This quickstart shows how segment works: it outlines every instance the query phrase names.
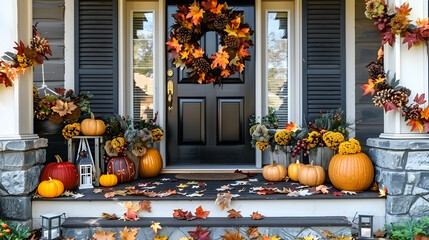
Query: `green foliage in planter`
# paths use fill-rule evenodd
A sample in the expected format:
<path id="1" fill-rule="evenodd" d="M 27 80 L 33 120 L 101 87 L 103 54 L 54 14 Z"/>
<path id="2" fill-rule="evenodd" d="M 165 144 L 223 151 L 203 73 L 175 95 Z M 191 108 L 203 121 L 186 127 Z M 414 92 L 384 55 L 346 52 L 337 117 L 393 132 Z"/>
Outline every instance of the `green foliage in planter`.
<path id="1" fill-rule="evenodd" d="M 388 238 L 395 240 L 407 240 L 414 239 L 414 236 L 418 234 L 422 234 L 428 236 L 429 236 L 429 217 L 425 216 L 424 216 L 419 219 L 410 221 L 405 221 L 402 223 L 394 223 L 386 224 L 385 226 L 387 239 Z"/>
<path id="2" fill-rule="evenodd" d="M 4 222 L 0 220 L 0 240 L 21 240 L 29 238 L 31 234 L 29 232 L 29 228 L 25 226 L 15 223 Z"/>

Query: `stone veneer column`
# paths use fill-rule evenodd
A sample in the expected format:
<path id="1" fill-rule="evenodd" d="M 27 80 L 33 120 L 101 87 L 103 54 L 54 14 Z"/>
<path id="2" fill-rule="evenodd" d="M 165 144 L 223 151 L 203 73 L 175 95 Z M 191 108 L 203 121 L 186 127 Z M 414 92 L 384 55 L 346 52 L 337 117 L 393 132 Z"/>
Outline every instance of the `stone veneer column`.
<path id="1" fill-rule="evenodd" d="M 38 186 L 40 173 L 46 158 L 46 150 L 42 148 L 47 147 L 47 140 L 39 138 L 34 140 L 4 140 L 0 141 L 0 218 L 4 220 L 11 220 L 16 222 L 20 222 L 30 227 L 32 215 L 31 203 L 32 193 Z"/>
<path id="2" fill-rule="evenodd" d="M 42 148 L 47 147 L 47 140 L 38 138 L 33 132 L 33 105 L 32 96 L 33 81 L 32 68 L 28 68 L 23 76 L 20 74 L 13 87 L 5 87 L 4 84 L 0 84 L 0 200 L 0 219 L 5 220 L 9 220 L 21 223 L 31 227 L 31 201 L 32 193 L 37 187 L 42 166 L 45 161 L 46 151 Z M 0 56 L 9 51 L 13 52 L 14 42 L 21 40 L 26 44 L 30 44 L 32 36 L 32 0 L 1 0 L 0 17 Z"/>
<path id="3" fill-rule="evenodd" d="M 380 188 L 388 188 L 388 194 L 386 198 L 386 223 L 395 222 L 400 222 L 405 219 L 411 219 L 429 215 L 429 140 L 395 140 L 387 139 L 373 138 L 367 140 L 367 145 L 371 147 L 368 154 L 374 163 L 376 172 L 375 179 L 378 183 Z"/>

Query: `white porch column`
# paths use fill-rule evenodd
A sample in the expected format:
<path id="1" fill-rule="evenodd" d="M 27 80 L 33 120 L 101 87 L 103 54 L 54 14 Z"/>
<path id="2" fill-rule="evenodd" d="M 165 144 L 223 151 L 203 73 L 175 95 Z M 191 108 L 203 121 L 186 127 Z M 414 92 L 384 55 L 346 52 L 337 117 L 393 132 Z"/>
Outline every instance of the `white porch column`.
<path id="1" fill-rule="evenodd" d="M 396 40 L 393 47 L 390 47 L 387 43 L 385 46 L 385 68 L 386 72 L 390 70 L 391 73 L 396 73 L 396 79 L 400 79 L 400 85 L 408 88 L 412 91 L 410 97 L 409 102 L 412 102 L 416 94 L 426 94 L 426 100 L 428 100 L 429 91 L 428 90 L 428 56 L 427 47 L 424 43 L 418 46 L 414 46 L 408 51 L 408 44 L 402 44 L 403 39 L 396 35 Z M 425 134 L 417 132 L 411 132 L 411 127 L 406 125 L 400 111 L 390 111 L 384 115 L 384 133 L 380 134 L 380 138 L 429 138 L 429 134 Z M 388 4 L 393 4 L 398 7 L 404 2 L 409 1 L 410 5 L 412 8 L 410 19 L 414 21 L 418 18 L 423 18 L 428 17 L 428 1 L 417 0 L 390 0 Z"/>
<path id="2" fill-rule="evenodd" d="M 28 68 L 24 75 L 20 74 L 13 87 L 5 87 L 3 83 L 0 86 L 0 140 L 8 139 L 30 139 L 39 137 L 33 133 L 33 104 L 32 97 L 33 75 L 33 68 Z M 3 55 L 6 51 L 14 52 L 14 42 L 21 40 L 26 44 L 30 44 L 32 36 L 32 0 L 2 0 L 0 11 L 0 54 Z"/>

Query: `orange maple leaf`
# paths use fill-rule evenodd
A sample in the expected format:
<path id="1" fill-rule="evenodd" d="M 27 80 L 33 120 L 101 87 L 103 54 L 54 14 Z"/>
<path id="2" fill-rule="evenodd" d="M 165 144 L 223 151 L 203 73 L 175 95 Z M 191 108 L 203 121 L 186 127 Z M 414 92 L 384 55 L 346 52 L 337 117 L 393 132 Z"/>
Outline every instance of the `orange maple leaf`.
<path id="1" fill-rule="evenodd" d="M 372 96 L 375 92 L 374 87 L 375 85 L 372 79 L 368 79 L 368 84 L 365 84 L 360 87 L 364 90 L 363 96 L 364 95 L 371 93 Z"/>
<path id="2" fill-rule="evenodd" d="M 203 15 L 205 12 L 204 10 L 200 8 L 198 3 L 195 0 L 194 2 L 189 8 L 190 12 L 187 14 L 186 18 L 191 18 L 191 20 L 194 25 L 198 25 L 201 23 L 203 16 Z"/>
<path id="3" fill-rule="evenodd" d="M 239 62 L 238 69 L 240 73 L 244 70 L 244 64 L 240 63 Z"/>
<path id="4" fill-rule="evenodd" d="M 229 61 L 229 55 L 228 53 L 223 51 L 224 50 L 219 50 L 214 57 L 214 61 L 212 63 L 211 68 L 213 69 L 217 67 L 218 65 L 221 69 L 225 70 Z"/>
<path id="5" fill-rule="evenodd" d="M 180 45 L 177 39 L 173 37 L 170 41 L 166 43 L 168 46 L 168 50 L 174 50 L 176 52 L 180 52 L 180 51 L 182 47 L 181 43 Z"/>
<path id="6" fill-rule="evenodd" d="M 230 76 L 231 75 L 230 70 L 226 69 L 224 70 L 222 70 L 221 75 L 222 77 L 226 78 Z"/>
<path id="7" fill-rule="evenodd" d="M 424 127 L 421 121 L 422 120 L 416 119 L 412 119 L 405 125 L 412 126 L 411 132 L 418 130 L 421 132 L 423 131 Z"/>
<path id="8" fill-rule="evenodd" d="M 206 219 L 210 212 L 211 211 L 204 211 L 201 205 L 196 209 L 196 210 L 195 214 L 197 219 Z"/>
<path id="9" fill-rule="evenodd" d="M 298 125 L 292 122 L 288 123 L 286 123 L 286 129 L 292 131 L 296 131 L 298 129 Z"/>
<path id="10" fill-rule="evenodd" d="M 409 2 L 405 2 L 398 8 L 399 7 L 395 7 L 396 12 L 400 15 L 404 15 L 406 16 L 410 15 L 410 13 L 412 9 L 413 8 L 409 8 Z"/>
<path id="11" fill-rule="evenodd" d="M 384 56 L 384 52 L 382 47 L 380 47 L 380 49 L 378 51 L 377 56 L 377 60 L 379 60 Z"/>
<path id="12" fill-rule="evenodd" d="M 241 21 L 241 19 L 238 15 L 235 19 L 231 20 L 231 27 L 234 29 L 238 29 L 240 25 Z"/>
<path id="13" fill-rule="evenodd" d="M 199 74 L 198 82 L 201 84 L 205 81 L 205 73 L 204 72 Z"/>
<path id="14" fill-rule="evenodd" d="M 382 188 L 384 189 L 379 189 L 379 197 L 385 197 L 386 196 L 388 191 L 387 188 Z"/>
<path id="15" fill-rule="evenodd" d="M 244 45 L 241 45 L 237 52 L 238 56 L 241 58 L 245 58 L 251 55 L 249 53 L 245 48 L 244 50 Z"/>
<path id="16" fill-rule="evenodd" d="M 250 30 L 249 28 L 240 28 L 242 29 L 238 29 L 237 34 L 238 37 L 242 38 L 246 38 L 246 37 L 248 34 Z"/>
<path id="17" fill-rule="evenodd" d="M 429 106 L 427 107 L 422 111 L 420 112 L 421 118 L 428 120 L 429 120 Z"/>
<path id="18" fill-rule="evenodd" d="M 198 58 L 203 57 L 204 53 L 204 52 L 201 47 L 199 48 L 194 50 L 192 54 L 194 57 L 194 58 Z"/>
<path id="19" fill-rule="evenodd" d="M 96 230 L 96 232 L 93 236 L 94 239 L 97 240 L 115 240 L 117 239 L 113 236 L 118 232 L 114 232 L 108 231 L 107 233 L 104 231 Z"/>

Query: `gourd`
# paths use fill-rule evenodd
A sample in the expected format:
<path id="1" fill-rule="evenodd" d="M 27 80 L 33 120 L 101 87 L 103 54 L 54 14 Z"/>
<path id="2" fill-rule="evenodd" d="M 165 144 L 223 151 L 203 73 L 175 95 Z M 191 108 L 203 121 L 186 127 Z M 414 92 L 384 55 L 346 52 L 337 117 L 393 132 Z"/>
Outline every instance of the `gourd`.
<path id="1" fill-rule="evenodd" d="M 126 156 L 122 156 L 118 157 L 111 157 L 107 167 L 107 172 L 110 174 L 115 174 L 118 179 L 118 183 L 122 183 L 129 182 L 133 180 L 135 175 L 135 166 L 131 159 L 130 159 Z"/>
<path id="2" fill-rule="evenodd" d="M 65 190 L 72 190 L 78 185 L 79 181 L 79 173 L 77 167 L 73 163 L 69 162 L 63 162 L 59 155 L 55 155 L 57 162 L 50 163 L 44 167 L 41 173 L 41 181 L 45 181 L 51 179 L 49 178 L 60 180 L 63 184 Z"/>
<path id="3" fill-rule="evenodd" d="M 272 165 L 268 165 L 264 167 L 262 173 L 264 178 L 268 181 L 276 182 L 277 181 L 282 181 L 287 175 L 287 168 L 284 166 L 280 164 L 277 164 L 276 160 L 275 162 L 274 160 Z"/>
<path id="4" fill-rule="evenodd" d="M 139 173 L 140 177 L 144 177 L 146 178 L 150 177 L 154 177 L 160 174 L 161 170 L 162 172 L 163 164 L 162 157 L 158 150 L 154 148 L 149 148 L 144 155 L 140 158 L 139 165 Z"/>
<path id="5" fill-rule="evenodd" d="M 100 176 L 99 181 L 100 185 L 104 186 L 105 187 L 110 187 L 114 186 L 118 183 L 118 179 L 116 175 L 107 173 Z"/>
<path id="6" fill-rule="evenodd" d="M 342 190 L 351 191 L 361 191 L 365 190 L 370 186 L 373 181 L 374 175 L 374 168 L 372 162 L 366 154 L 362 153 L 357 153 L 353 154 L 349 154 L 345 155 L 337 154 L 332 158 L 330 163 L 328 172 L 331 183 L 338 189 Z"/>
<path id="7" fill-rule="evenodd" d="M 106 127 L 104 122 L 102 120 L 96 119 L 95 118 L 93 113 L 91 111 L 91 118 L 85 119 L 81 122 L 81 130 L 84 135 L 89 136 L 99 136 L 104 134 L 105 130 Z"/>
<path id="8" fill-rule="evenodd" d="M 60 196 L 64 191 L 64 186 L 62 182 L 56 179 L 49 178 L 49 180 L 43 181 L 39 184 L 38 188 L 38 192 L 42 197 L 49 198 L 54 198 Z"/>
<path id="9" fill-rule="evenodd" d="M 317 186 L 323 184 L 323 183 L 325 179 L 325 172 L 323 168 L 321 166 L 313 165 L 313 160 L 309 165 L 305 165 L 300 167 L 298 174 L 298 178 L 299 182 L 303 185 L 310 186 Z"/>
<path id="10" fill-rule="evenodd" d="M 297 159 L 295 163 L 291 163 L 288 168 L 288 174 L 289 178 L 293 181 L 298 181 L 298 175 L 299 169 L 305 164 L 300 163 Z"/>

